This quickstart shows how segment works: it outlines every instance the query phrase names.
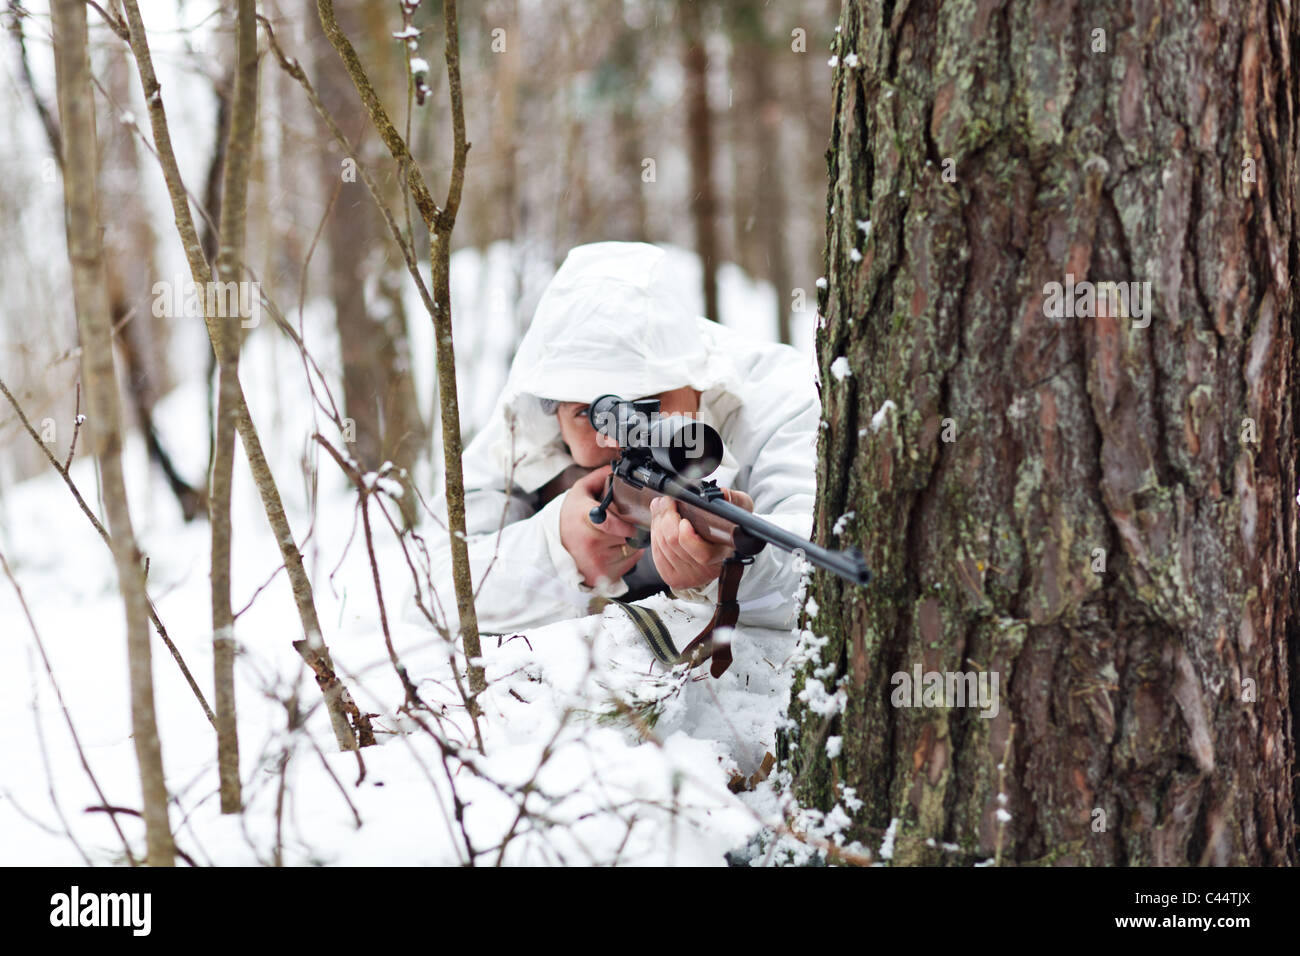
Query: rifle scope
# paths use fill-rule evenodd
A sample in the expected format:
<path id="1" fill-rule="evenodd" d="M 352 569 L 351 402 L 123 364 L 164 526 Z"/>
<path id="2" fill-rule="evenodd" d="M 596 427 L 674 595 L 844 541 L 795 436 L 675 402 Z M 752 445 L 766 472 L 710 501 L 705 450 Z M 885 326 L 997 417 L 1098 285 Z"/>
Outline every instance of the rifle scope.
<path id="1" fill-rule="evenodd" d="M 643 399 L 628 401 L 608 393 L 596 399 L 588 407 L 588 419 L 597 432 L 615 440 L 624 452 L 642 450 L 662 468 L 687 479 L 703 478 L 717 469 L 723 457 L 723 442 L 717 431 L 709 425 L 682 415 L 661 415 L 659 399 Z"/>

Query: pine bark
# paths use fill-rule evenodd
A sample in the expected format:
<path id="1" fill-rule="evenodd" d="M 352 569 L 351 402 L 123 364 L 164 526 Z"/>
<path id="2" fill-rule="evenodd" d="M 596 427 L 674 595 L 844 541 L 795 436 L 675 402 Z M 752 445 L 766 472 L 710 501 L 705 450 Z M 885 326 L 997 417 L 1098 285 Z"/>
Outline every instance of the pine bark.
<path id="1" fill-rule="evenodd" d="M 853 834 L 872 847 L 897 817 L 894 863 L 1279 864 L 1295 862 L 1293 658 L 1297 617 L 1296 337 L 1298 243 L 1296 133 L 1299 75 L 1292 60 L 1300 8 L 1248 0 L 1232 5 L 1114 0 L 1096 3 L 846 0 L 837 37 L 826 259 L 819 355 L 825 423 L 820 442 L 817 536 L 864 547 L 877 578 L 862 592 L 818 574 L 811 589 L 820 610 L 808 625 L 830 640 L 795 688 L 842 679 L 847 703 L 829 722 L 798 701 L 782 755 L 804 800 L 828 809 L 853 788 L 861 802 Z M 922 671 L 998 674 L 1001 700 L 995 717 L 969 707 L 894 707 L 895 674 Z M 1047 283 L 1150 280 L 1150 322 L 1102 307 L 1091 317 L 1051 317 Z M 841 755 L 827 759 L 824 738 L 842 736 Z"/>
<path id="2" fill-rule="evenodd" d="M 168 819 L 168 799 L 154 706 L 148 614 L 141 557 L 133 533 L 121 461 L 122 445 L 121 415 L 113 357 L 111 315 L 98 206 L 96 128 L 88 51 L 85 5 L 79 0 L 57 0 L 51 5 L 57 86 L 62 135 L 67 244 L 82 353 L 82 372 L 87 398 L 89 440 L 100 470 L 105 511 L 125 611 L 133 737 L 140 774 L 148 863 L 157 867 L 174 864 L 174 846 Z"/>

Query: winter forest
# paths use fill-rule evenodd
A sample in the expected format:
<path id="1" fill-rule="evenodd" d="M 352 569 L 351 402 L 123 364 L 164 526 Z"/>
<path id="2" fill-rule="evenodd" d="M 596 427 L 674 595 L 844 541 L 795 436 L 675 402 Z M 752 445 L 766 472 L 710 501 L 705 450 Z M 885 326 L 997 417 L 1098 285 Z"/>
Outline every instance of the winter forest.
<path id="1" fill-rule="evenodd" d="M 1300 253 L 1300 7 L 1247 0 L 989 0 L 342 0 L 5 0 L 0 201 L 0 864 L 7 866 L 762 866 L 1283 867 L 1296 863 L 1300 626 L 1296 391 Z"/>

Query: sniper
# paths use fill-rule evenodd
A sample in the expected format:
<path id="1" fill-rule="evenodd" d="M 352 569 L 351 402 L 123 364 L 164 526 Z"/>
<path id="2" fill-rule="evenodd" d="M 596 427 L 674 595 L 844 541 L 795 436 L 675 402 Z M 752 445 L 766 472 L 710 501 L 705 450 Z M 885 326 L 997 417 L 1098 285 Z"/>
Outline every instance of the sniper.
<path id="1" fill-rule="evenodd" d="M 573 248 L 542 295 L 488 423 L 463 453 L 467 540 L 480 625 L 490 631 L 520 630 L 593 613 L 608 597 L 631 601 L 662 592 L 679 601 L 707 606 L 718 601 L 721 569 L 735 551 L 731 545 L 702 535 L 683 514 L 687 507 L 667 495 L 651 496 L 640 528 L 606 498 L 624 436 L 594 427 L 588 413 L 598 396 L 657 400 L 661 416 L 686 416 L 718 433 L 722 452 L 712 475 L 718 500 L 753 515 L 791 540 L 808 538 L 812 528 L 819 399 L 808 360 L 787 345 L 755 341 L 699 315 L 688 302 L 663 250 L 644 243 L 607 242 Z M 741 576 L 734 596 L 740 624 L 786 628 L 794 623 L 802 567 L 780 544 L 758 551 Z M 437 579 L 451 580 L 449 547 L 433 554 Z M 434 506 L 445 517 L 445 498 Z"/>

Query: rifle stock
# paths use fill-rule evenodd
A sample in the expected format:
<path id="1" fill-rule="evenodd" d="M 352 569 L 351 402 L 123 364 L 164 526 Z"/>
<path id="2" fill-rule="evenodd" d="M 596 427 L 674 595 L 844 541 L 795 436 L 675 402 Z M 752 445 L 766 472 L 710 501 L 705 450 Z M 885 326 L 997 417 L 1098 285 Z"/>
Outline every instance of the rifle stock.
<path id="1" fill-rule="evenodd" d="M 689 521 L 700 537 L 709 542 L 729 546 L 741 557 L 750 557 L 762 550 L 766 543 L 755 538 L 738 525 L 724 517 L 711 513 L 696 505 L 676 498 L 677 512 Z M 655 497 L 676 497 L 669 492 L 636 486 L 610 476 L 614 484 L 612 500 L 616 515 L 637 526 L 643 533 L 636 539 L 629 539 L 629 543 L 638 548 L 649 546 L 650 504 Z"/>

